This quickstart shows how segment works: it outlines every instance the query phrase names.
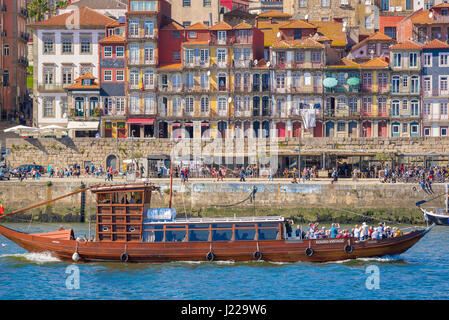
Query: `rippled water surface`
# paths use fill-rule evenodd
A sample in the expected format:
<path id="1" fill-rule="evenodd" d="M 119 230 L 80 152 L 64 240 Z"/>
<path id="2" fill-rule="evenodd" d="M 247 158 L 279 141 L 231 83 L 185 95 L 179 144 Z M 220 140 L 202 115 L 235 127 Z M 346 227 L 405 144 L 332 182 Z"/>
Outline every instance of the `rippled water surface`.
<path id="1" fill-rule="evenodd" d="M 449 263 L 449 227 L 436 227 L 410 250 L 399 257 L 364 259 L 321 264 L 301 263 L 273 263 L 259 262 L 235 263 L 231 261 L 217 262 L 182 262 L 158 264 L 133 264 L 109 263 L 75 264 L 79 269 L 79 289 L 69 289 L 74 282 L 69 281 L 74 274 L 70 268 L 73 264 L 60 261 L 47 254 L 28 253 L 4 237 L 0 235 L 0 295 L 2 299 L 191 299 L 280 299 L 284 300 L 297 299 L 449 299 L 448 267 Z M 7 224 L 8 227 L 29 232 L 43 232 L 57 230 L 61 224 Z M 368 277 L 373 274 L 367 272 L 373 265 L 378 267 L 380 275 L 379 289 L 368 290 L 366 285 Z M 88 226 L 80 224 L 63 224 L 65 228 L 74 228 L 76 234 L 88 234 Z"/>

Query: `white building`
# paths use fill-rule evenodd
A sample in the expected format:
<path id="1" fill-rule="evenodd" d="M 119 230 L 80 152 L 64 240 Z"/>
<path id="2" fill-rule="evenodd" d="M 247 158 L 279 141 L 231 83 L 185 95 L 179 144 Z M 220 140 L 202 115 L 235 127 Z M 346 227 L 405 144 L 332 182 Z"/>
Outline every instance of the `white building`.
<path id="1" fill-rule="evenodd" d="M 32 31 L 33 41 L 34 80 L 33 92 L 34 98 L 33 105 L 33 126 L 41 126 L 53 124 L 67 126 L 69 115 L 67 94 L 64 88 L 74 83 L 75 79 L 89 71 L 98 80 L 99 72 L 99 62 L 98 41 L 104 38 L 106 25 L 119 25 L 117 21 L 86 7 L 82 7 L 78 11 L 74 11 L 60 15 L 29 25 Z"/>

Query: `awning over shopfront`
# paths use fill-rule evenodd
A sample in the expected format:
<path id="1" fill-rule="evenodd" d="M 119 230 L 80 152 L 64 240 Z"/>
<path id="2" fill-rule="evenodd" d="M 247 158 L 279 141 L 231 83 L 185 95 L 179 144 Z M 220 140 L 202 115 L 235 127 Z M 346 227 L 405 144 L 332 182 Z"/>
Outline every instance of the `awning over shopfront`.
<path id="1" fill-rule="evenodd" d="M 136 118 L 130 118 L 132 119 L 128 119 L 127 123 L 131 124 L 146 125 L 153 125 L 154 123 L 154 119 Z"/>
<path id="2" fill-rule="evenodd" d="M 98 130 L 99 125 L 99 121 L 69 121 L 67 127 L 67 129 L 78 130 L 88 130 L 86 131 L 93 130 Z"/>

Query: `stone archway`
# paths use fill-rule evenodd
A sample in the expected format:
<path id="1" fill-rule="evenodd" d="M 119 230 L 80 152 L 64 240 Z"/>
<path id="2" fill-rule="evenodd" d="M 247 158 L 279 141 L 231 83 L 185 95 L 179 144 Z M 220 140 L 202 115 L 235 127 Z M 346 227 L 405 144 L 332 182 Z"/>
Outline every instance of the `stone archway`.
<path id="1" fill-rule="evenodd" d="M 118 160 L 116 156 L 114 155 L 109 155 L 106 159 L 106 168 L 110 167 L 114 170 L 118 169 Z"/>

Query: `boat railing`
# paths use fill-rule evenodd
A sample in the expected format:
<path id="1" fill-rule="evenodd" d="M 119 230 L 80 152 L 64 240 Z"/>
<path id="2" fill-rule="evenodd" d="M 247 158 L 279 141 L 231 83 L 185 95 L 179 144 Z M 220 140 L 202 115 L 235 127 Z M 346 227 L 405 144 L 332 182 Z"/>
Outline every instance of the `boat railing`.
<path id="1" fill-rule="evenodd" d="M 219 222 L 217 223 L 228 222 L 281 222 L 285 219 L 282 217 L 269 216 L 265 217 L 232 217 L 210 218 L 206 218 L 184 217 L 176 217 L 176 219 L 171 221 L 158 221 L 144 222 L 144 224 L 150 224 L 181 223 L 212 223 Z"/>
<path id="2" fill-rule="evenodd" d="M 430 212 L 441 215 L 448 215 L 449 217 L 449 212 L 447 212 L 444 208 L 434 207 L 427 207 L 422 209 L 424 210 L 430 213 Z"/>

